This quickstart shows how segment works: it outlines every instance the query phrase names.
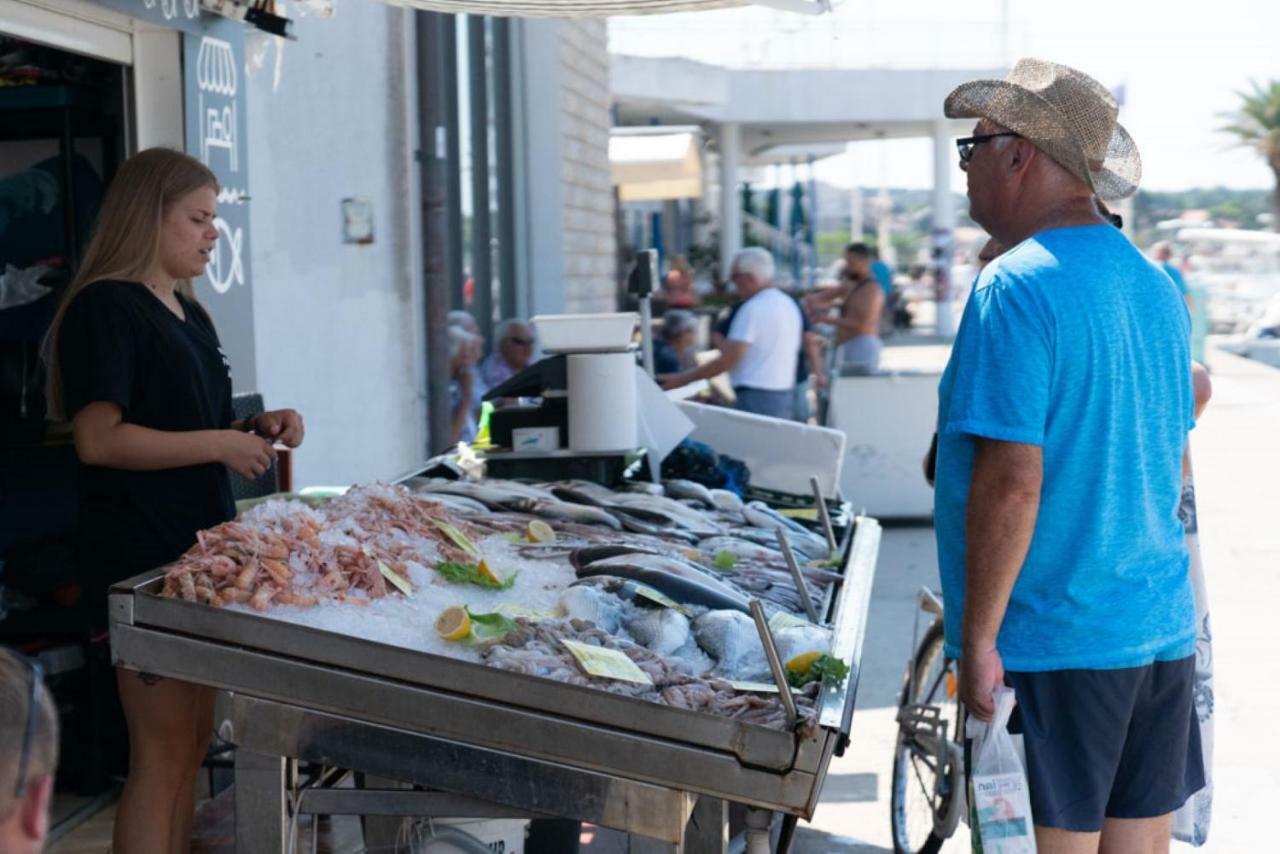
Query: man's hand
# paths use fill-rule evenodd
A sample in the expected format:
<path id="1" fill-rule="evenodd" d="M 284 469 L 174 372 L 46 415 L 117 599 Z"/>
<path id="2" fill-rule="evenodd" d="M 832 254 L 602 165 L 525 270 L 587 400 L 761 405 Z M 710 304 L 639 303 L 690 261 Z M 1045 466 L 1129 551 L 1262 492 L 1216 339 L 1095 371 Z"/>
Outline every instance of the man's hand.
<path id="1" fill-rule="evenodd" d="M 681 387 L 688 384 L 689 380 L 685 379 L 684 372 L 672 374 L 660 375 L 656 379 L 663 390 L 667 391 Z"/>
<path id="2" fill-rule="evenodd" d="M 296 448 L 302 443 L 305 433 L 302 416 L 294 409 L 283 409 L 261 413 L 256 417 L 255 430 L 258 434 L 272 442 L 279 443 L 291 448 Z"/>
<path id="3" fill-rule="evenodd" d="M 826 374 L 820 371 L 818 372 L 812 373 L 810 378 L 815 390 L 821 390 L 826 388 L 828 384 L 828 380 Z"/>
<path id="4" fill-rule="evenodd" d="M 990 721 L 994 715 L 993 692 L 1004 684 L 1004 668 L 1001 657 L 992 643 L 973 650 L 966 649 L 961 658 L 959 665 L 960 669 L 959 690 L 960 698 L 970 714 L 982 721 Z"/>

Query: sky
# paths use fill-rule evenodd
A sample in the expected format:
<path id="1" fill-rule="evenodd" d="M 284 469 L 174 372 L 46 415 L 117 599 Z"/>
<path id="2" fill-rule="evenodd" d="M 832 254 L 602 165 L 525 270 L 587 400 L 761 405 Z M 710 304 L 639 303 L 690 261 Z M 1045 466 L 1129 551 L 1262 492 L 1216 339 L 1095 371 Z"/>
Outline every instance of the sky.
<path id="1" fill-rule="evenodd" d="M 1230 139 L 1217 131 L 1252 80 L 1280 79 L 1280 0 L 1167 0 L 1161 3 L 1118 0 L 1069 0 L 1062 2 L 992 0 L 837 0 L 833 14 L 811 17 L 755 7 L 705 13 L 612 19 L 609 48 L 616 52 L 656 56 L 680 56 L 721 65 L 763 67 L 987 68 L 1010 64 L 1020 56 L 1032 56 L 1075 66 L 1112 88 L 1123 86 L 1125 97 L 1120 119 L 1135 139 L 1144 160 L 1144 189 L 1171 190 L 1217 186 L 1267 190 L 1275 184 L 1270 170 L 1254 151 L 1231 147 Z M 818 163 L 818 178 L 842 186 L 927 188 L 933 183 L 929 140 L 856 143 L 847 153 Z M 964 188 L 958 167 L 951 186 Z"/>

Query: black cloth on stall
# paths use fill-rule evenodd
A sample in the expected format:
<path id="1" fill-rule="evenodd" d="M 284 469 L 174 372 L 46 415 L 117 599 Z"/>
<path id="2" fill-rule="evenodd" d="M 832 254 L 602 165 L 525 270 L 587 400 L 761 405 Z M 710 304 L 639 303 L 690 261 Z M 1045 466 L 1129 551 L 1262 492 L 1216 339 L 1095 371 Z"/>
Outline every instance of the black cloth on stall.
<path id="1" fill-rule="evenodd" d="M 179 296 L 187 319 L 180 319 L 140 283 L 104 281 L 92 284 L 74 298 L 67 311 L 58 337 L 66 414 L 69 419 L 90 402 L 107 401 L 120 405 L 125 423 L 172 432 L 227 429 L 233 421 L 230 369 L 210 318 L 199 304 Z M 92 618 L 104 620 L 107 588 L 110 584 L 176 559 L 195 542 L 197 532 L 235 517 L 227 467 L 214 463 L 153 471 L 132 471 L 81 464 L 79 468 L 79 547 Z"/>

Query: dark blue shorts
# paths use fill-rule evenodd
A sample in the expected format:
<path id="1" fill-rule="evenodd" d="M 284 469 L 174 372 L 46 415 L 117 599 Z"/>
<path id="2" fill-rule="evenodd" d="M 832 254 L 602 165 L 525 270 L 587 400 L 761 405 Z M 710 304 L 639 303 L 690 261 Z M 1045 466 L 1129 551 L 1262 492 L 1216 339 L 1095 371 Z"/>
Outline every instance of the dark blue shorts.
<path id="1" fill-rule="evenodd" d="M 1176 810 L 1205 783 L 1199 725 L 1193 707 L 1194 655 L 1183 659 L 1124 669 L 1005 672 L 1005 682 L 1016 691 L 1017 704 L 1009 725 L 1010 732 L 1023 735 L 1034 824 L 1079 832 L 1100 832 L 1104 818 L 1138 819 L 1163 816 Z"/>

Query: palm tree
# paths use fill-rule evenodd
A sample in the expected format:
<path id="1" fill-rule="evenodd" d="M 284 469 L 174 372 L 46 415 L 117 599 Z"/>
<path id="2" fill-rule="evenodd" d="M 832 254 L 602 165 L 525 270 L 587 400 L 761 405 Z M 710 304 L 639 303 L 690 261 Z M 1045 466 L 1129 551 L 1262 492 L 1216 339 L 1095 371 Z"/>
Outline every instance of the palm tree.
<path id="1" fill-rule="evenodd" d="M 1225 116 L 1231 122 L 1219 130 L 1237 137 L 1236 144 L 1253 148 L 1266 160 L 1272 171 L 1276 182 L 1272 202 L 1272 229 L 1280 232 L 1280 80 L 1275 80 L 1266 85 L 1253 81 L 1253 93 L 1239 92 L 1243 102 L 1238 110 Z"/>

